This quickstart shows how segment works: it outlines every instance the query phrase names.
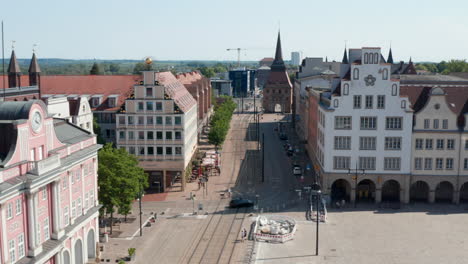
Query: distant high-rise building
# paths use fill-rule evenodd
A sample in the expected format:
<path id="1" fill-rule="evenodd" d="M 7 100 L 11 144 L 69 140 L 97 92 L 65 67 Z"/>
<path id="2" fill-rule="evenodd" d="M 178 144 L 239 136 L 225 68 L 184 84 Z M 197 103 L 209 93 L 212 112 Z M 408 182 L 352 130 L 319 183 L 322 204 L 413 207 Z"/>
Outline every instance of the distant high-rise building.
<path id="1" fill-rule="evenodd" d="M 295 66 L 299 66 L 301 63 L 301 57 L 300 52 L 296 52 L 298 51 L 294 52 L 291 52 L 291 64 Z"/>

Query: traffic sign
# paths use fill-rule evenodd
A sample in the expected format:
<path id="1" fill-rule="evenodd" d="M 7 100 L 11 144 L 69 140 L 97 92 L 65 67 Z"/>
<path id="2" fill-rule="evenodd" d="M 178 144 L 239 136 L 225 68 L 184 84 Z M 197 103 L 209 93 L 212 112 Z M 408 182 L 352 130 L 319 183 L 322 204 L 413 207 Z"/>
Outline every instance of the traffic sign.
<path id="1" fill-rule="evenodd" d="M 309 162 L 306 166 L 306 170 L 310 170 L 311 168 L 311 166 Z"/>

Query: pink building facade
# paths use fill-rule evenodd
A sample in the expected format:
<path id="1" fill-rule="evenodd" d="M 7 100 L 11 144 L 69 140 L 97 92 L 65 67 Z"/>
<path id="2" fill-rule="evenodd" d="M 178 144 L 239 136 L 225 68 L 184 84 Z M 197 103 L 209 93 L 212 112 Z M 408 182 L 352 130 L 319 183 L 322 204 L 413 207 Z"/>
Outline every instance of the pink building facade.
<path id="1" fill-rule="evenodd" d="M 49 117 L 44 102 L 34 100 L 21 102 L 0 102 L 0 264 L 15 263 L 72 263 L 81 264 L 95 259 L 98 239 L 98 217 L 99 209 L 97 193 L 97 152 L 101 145 L 96 145 L 96 136 L 63 120 Z"/>

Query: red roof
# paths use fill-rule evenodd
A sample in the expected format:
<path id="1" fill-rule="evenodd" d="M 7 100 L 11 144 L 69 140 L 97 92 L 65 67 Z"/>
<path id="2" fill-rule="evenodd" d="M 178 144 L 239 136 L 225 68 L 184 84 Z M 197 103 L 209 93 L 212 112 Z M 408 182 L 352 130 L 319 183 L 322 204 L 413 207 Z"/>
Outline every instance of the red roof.
<path id="1" fill-rule="evenodd" d="M 260 62 L 273 62 L 274 60 L 274 58 L 270 57 L 266 57 L 262 59 L 261 58 Z"/>
<path id="2" fill-rule="evenodd" d="M 159 83 L 165 86 L 165 90 L 169 97 L 174 100 L 174 101 L 179 107 L 183 112 L 186 112 L 195 105 L 197 104 L 196 100 L 193 97 L 188 91 L 186 87 L 170 72 L 157 72 L 157 79 Z"/>

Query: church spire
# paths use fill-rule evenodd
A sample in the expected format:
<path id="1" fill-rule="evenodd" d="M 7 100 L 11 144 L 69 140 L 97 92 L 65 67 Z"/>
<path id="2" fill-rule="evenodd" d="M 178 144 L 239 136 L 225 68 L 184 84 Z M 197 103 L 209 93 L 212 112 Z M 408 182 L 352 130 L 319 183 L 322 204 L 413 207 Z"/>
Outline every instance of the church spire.
<path id="1" fill-rule="evenodd" d="M 29 85 L 32 86 L 38 86 L 40 82 L 40 72 L 41 72 L 36 56 L 34 51 L 33 54 L 29 68 L 28 72 L 29 74 Z"/>
<path id="2" fill-rule="evenodd" d="M 285 70 L 286 67 L 285 66 L 282 56 L 282 50 L 281 45 L 280 32 L 278 32 L 277 44 L 276 47 L 275 58 L 271 66 L 271 69 Z"/>
<path id="3" fill-rule="evenodd" d="M 20 78 L 21 74 L 21 70 L 14 51 L 13 49 L 12 52 L 9 64 L 8 71 L 8 77 L 9 87 L 20 87 L 21 85 Z"/>
<path id="4" fill-rule="evenodd" d="M 342 61 L 343 64 L 347 64 L 349 63 L 348 61 L 347 50 L 345 46 L 344 53 Z"/>
<path id="5" fill-rule="evenodd" d="M 393 64 L 394 63 L 392 54 L 392 50 L 390 46 L 390 48 L 388 56 L 387 63 Z"/>

